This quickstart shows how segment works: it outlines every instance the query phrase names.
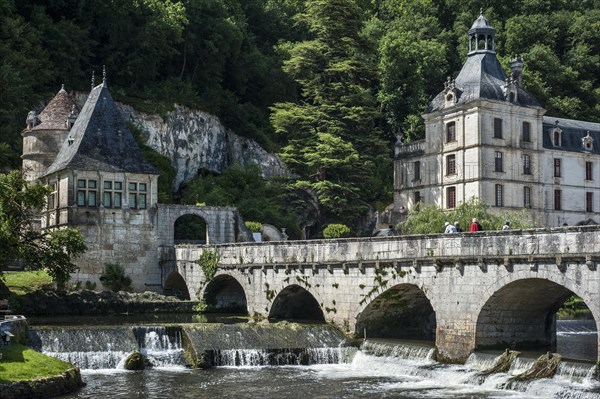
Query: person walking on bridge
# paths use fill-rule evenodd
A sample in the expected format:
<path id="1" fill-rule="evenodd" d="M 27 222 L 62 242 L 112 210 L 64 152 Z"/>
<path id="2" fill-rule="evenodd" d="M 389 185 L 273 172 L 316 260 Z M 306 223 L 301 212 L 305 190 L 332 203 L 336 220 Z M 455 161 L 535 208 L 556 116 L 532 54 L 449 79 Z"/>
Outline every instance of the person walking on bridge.
<path id="1" fill-rule="evenodd" d="M 457 232 L 456 227 L 448 222 L 445 222 L 445 229 L 444 233 L 448 234 L 449 233 L 455 233 Z"/>
<path id="2" fill-rule="evenodd" d="M 480 231 L 480 226 L 476 218 L 474 218 L 473 217 L 472 222 L 469 228 L 469 232 L 476 232 Z"/>

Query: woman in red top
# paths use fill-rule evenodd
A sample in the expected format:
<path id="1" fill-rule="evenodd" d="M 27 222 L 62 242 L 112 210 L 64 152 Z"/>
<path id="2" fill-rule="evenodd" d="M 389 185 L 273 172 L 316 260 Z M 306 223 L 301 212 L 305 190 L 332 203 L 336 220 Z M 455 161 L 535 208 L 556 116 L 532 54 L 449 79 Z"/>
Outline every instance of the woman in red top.
<path id="1" fill-rule="evenodd" d="M 473 218 L 472 221 L 471 226 L 470 224 L 469 232 L 475 232 L 479 231 L 479 225 L 476 218 Z"/>

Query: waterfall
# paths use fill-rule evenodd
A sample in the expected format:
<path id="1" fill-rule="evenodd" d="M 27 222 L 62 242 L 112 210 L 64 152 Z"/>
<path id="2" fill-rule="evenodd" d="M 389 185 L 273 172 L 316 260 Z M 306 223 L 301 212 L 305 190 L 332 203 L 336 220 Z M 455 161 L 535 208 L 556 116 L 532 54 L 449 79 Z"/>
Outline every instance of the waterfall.
<path id="1" fill-rule="evenodd" d="M 411 360 L 420 360 L 429 362 L 433 362 L 435 354 L 435 349 L 433 346 L 422 343 L 417 344 L 407 343 L 396 343 L 383 341 L 366 340 L 361 347 L 361 349 L 364 353 L 379 357 L 383 356 Z"/>
<path id="2" fill-rule="evenodd" d="M 348 363 L 357 351 L 356 348 L 337 347 L 333 348 L 323 347 L 325 348 L 279 349 L 226 349 L 213 351 L 212 362 L 214 366 L 235 366 L 239 367 L 260 366 L 314 365 L 318 365 Z"/>
<path id="3" fill-rule="evenodd" d="M 83 369 L 107 369 L 116 368 L 121 361 L 129 354 L 139 348 L 131 328 L 125 327 L 61 327 L 59 328 L 31 328 L 29 337 L 31 345 L 34 349 L 49 355 L 71 363 Z"/>
<path id="4" fill-rule="evenodd" d="M 137 339 L 139 350 L 152 367 L 170 367 L 178 365 L 185 366 L 184 352 L 182 342 L 181 330 L 178 326 L 169 328 L 162 326 L 142 326 L 132 328 Z"/>
<path id="5" fill-rule="evenodd" d="M 500 355 L 496 354 L 487 353 L 473 352 L 469 357 L 465 363 L 466 367 L 480 371 L 484 371 L 490 369 L 496 362 Z"/>

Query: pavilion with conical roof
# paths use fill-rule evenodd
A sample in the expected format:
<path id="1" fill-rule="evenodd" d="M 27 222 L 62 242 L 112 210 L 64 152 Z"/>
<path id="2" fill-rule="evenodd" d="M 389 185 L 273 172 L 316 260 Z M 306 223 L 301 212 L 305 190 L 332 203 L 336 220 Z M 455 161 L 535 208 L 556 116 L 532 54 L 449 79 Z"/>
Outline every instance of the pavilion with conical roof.
<path id="1" fill-rule="evenodd" d="M 76 119 L 79 112 L 79 108 L 63 86 L 61 89 L 39 114 L 34 111 L 30 112 L 27 118 L 27 127 L 22 131 L 23 143 L 23 154 L 22 152 L 24 178 L 29 181 L 36 181 L 54 161 Z"/>

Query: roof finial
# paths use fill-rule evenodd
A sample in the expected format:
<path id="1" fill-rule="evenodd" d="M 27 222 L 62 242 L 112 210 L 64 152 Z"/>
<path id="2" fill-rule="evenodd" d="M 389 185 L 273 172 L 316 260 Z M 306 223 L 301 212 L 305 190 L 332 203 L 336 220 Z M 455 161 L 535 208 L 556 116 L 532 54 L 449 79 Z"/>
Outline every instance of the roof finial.
<path id="1" fill-rule="evenodd" d="M 95 71 L 92 71 L 91 86 L 92 91 L 95 85 Z"/>
<path id="2" fill-rule="evenodd" d="M 480 7 L 480 16 L 483 16 L 483 9 L 484 8 Z"/>
<path id="3" fill-rule="evenodd" d="M 106 68 L 104 64 L 103 67 L 103 85 L 106 86 Z"/>
<path id="4" fill-rule="evenodd" d="M 61 91 L 65 91 L 65 87 L 64 82 L 61 86 Z"/>

